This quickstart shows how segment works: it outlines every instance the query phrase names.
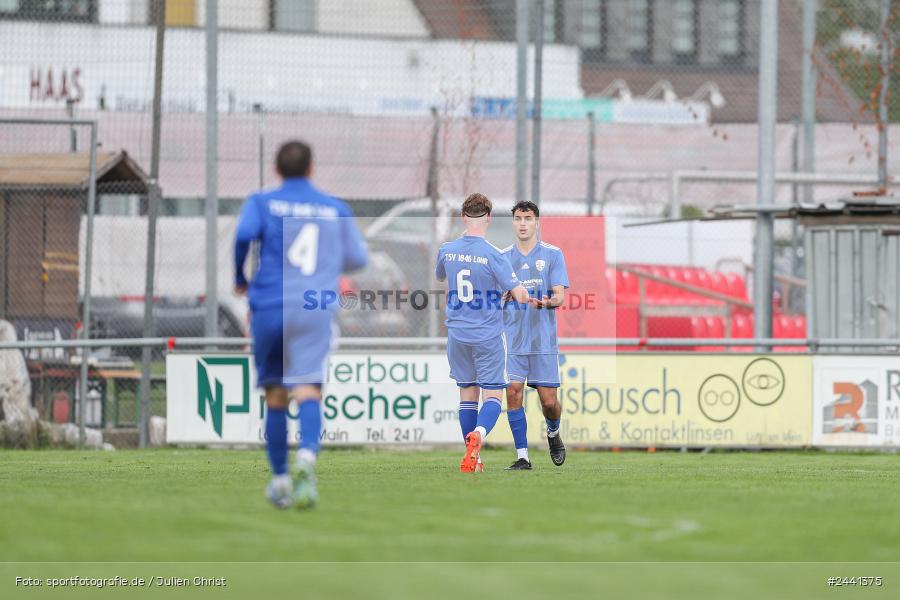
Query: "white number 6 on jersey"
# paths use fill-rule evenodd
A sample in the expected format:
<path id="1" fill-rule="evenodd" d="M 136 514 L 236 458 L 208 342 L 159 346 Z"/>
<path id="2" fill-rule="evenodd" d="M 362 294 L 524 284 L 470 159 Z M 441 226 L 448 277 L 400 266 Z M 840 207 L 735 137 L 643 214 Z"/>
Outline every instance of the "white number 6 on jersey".
<path id="1" fill-rule="evenodd" d="M 456 279 L 456 286 L 459 299 L 463 302 L 471 302 L 474 298 L 474 286 L 466 277 L 471 274 L 469 269 L 463 269 L 458 272 Z"/>
<path id="2" fill-rule="evenodd" d="M 306 223 L 301 227 L 299 232 L 288 250 L 287 255 L 288 262 L 293 266 L 299 268 L 302 275 L 309 276 L 316 272 L 319 231 L 319 226 L 315 223 Z"/>

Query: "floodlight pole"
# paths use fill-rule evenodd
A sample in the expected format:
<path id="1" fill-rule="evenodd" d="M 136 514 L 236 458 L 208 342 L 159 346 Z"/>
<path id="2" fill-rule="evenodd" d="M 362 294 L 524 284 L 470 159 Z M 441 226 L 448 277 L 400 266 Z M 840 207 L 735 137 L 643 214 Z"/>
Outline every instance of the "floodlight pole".
<path id="1" fill-rule="evenodd" d="M 892 46 L 892 39 L 890 27 L 890 20 L 891 0 L 881 0 L 881 62 L 880 67 L 882 76 L 879 97 L 879 112 L 878 116 L 879 134 L 878 169 L 879 186 L 882 194 L 887 194 L 887 183 L 888 179 L 887 170 L 888 132 L 889 118 L 887 97 L 890 83 L 890 77 Z"/>
<path id="2" fill-rule="evenodd" d="M 532 186 L 531 193 L 532 201 L 536 204 L 540 204 L 541 150 L 542 71 L 542 64 L 544 24 L 544 0 L 536 0 L 535 58 L 534 67 L 534 86 L 532 151 Z"/>
<path id="3" fill-rule="evenodd" d="M 205 209 L 206 231 L 206 310 L 205 331 L 206 337 L 215 337 L 218 332 L 218 317 L 217 278 L 218 254 L 217 249 L 218 184 L 218 119 L 217 99 L 218 25 L 217 0 L 206 0 L 206 169 L 206 194 Z"/>
<path id="4" fill-rule="evenodd" d="M 97 144 L 97 124 L 93 122 L 90 129 L 89 171 L 86 227 L 84 297 L 82 309 L 82 339 L 90 340 L 91 298 L 92 288 L 91 283 L 92 273 L 94 223 L 94 214 L 96 210 Z M 78 447 L 83 448 L 86 440 L 85 421 L 86 400 L 88 387 L 88 359 L 89 355 L 87 347 L 82 347 L 80 355 L 81 359 L 77 413 L 79 436 Z"/>
<path id="5" fill-rule="evenodd" d="M 758 79 L 758 173 L 757 202 L 759 206 L 772 205 L 774 201 L 775 157 L 775 130 L 777 110 L 778 5 L 777 0 L 761 0 L 760 57 Z M 759 338 L 770 338 L 772 333 L 772 308 L 774 237 L 773 215 L 766 211 L 758 211 L 756 219 L 754 274 L 754 337 Z M 768 347 L 760 346 L 759 351 L 767 351 Z"/>
<path id="6" fill-rule="evenodd" d="M 526 197 L 526 190 L 527 148 L 528 144 L 527 135 L 527 60 L 529 36 L 529 25 L 528 12 L 530 0 L 517 0 L 516 5 L 517 72 L 516 129 L 516 168 L 515 197 L 517 202 L 524 201 Z"/>
<path id="7" fill-rule="evenodd" d="M 165 26 L 165 0 L 155 0 L 156 22 L 156 36 L 154 86 L 152 114 L 150 181 L 148 192 L 147 229 L 143 329 L 143 335 L 146 339 L 154 335 L 153 309 L 154 294 L 157 222 L 160 197 L 159 174 L 161 127 L 161 105 Z M 149 443 L 150 394 L 151 378 L 152 347 L 142 347 L 139 413 L 139 446 L 144 449 Z"/>
<path id="8" fill-rule="evenodd" d="M 807 173 L 813 173 L 815 169 L 815 121 L 817 73 L 813 59 L 815 49 L 816 27 L 816 15 L 818 7 L 818 0 L 804 0 L 803 7 L 803 46 L 802 69 L 802 135 L 803 139 L 802 170 Z M 808 203 L 813 202 L 813 185 L 805 185 L 803 189 L 803 202 Z"/>

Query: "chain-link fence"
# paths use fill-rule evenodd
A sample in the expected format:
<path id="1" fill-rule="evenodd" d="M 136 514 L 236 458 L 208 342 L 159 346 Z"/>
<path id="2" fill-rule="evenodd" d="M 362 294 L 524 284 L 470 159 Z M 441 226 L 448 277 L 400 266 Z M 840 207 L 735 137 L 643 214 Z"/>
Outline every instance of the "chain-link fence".
<path id="1" fill-rule="evenodd" d="M 341 280 L 342 290 L 429 288 L 435 239 L 413 222 L 433 223 L 435 205 L 454 211 L 469 192 L 482 191 L 507 211 L 517 193 L 517 159 L 534 148 L 535 44 L 538 22 L 542 22 L 540 201 L 547 216 L 606 215 L 604 270 L 620 336 L 735 336 L 751 317 L 753 228 L 748 222 L 680 223 L 630 227 L 643 222 L 704 215 L 712 206 L 756 203 L 757 130 L 760 0 L 219 0 L 216 5 L 217 149 L 207 148 L 207 0 L 0 0 L 0 117 L 97 121 L 99 164 L 91 282 L 92 338 L 142 337 L 144 309 L 157 23 L 165 24 L 158 182 L 161 193 L 155 257 L 152 336 L 206 336 L 208 311 L 216 311 L 216 335 L 239 338 L 248 334 L 248 305 L 232 293 L 232 252 L 237 216 L 247 194 L 280 184 L 272 163 L 277 149 L 287 139 L 302 138 L 314 148 L 313 179 L 319 187 L 350 202 L 373 253 L 368 271 Z M 900 3 L 877 0 L 792 0 L 779 3 L 776 170 L 780 175 L 807 170 L 845 182 L 812 185 L 776 180 L 776 204 L 835 201 L 861 188 L 877 187 L 880 160 L 888 173 L 897 172 L 900 129 L 890 125 L 900 109 L 897 37 Z M 20 339 L 66 339 L 77 335 L 85 287 L 86 214 L 83 187 L 53 187 L 54 165 L 85 156 L 89 138 L 82 127 L 2 125 L 0 156 L 29 163 L 40 176 L 3 194 L 0 316 L 14 323 Z M 805 311 L 801 230 L 785 221 L 776 228 L 779 316 L 801 320 Z M 340 313 L 339 324 L 345 337 L 430 336 L 441 330 L 426 313 L 372 316 Z M 216 166 L 214 253 L 206 242 L 209 162 Z M 517 82 L 525 76 L 528 126 L 524 140 L 516 134 Z M 530 39 L 523 74 L 518 70 L 516 23 L 527 12 Z M 94 352 L 98 361 L 135 361 L 140 350 L 112 348 Z M 691 316 L 663 314 L 662 305 L 706 306 Z M 51 363 L 69 351 L 35 350 L 28 358 Z M 806 326 L 785 321 L 776 327 L 800 338 Z M 210 269 L 215 274 L 215 307 L 207 301 Z M 804 92 L 813 96 L 815 112 L 804 111 Z M 2 177 L 20 168 L 14 162 L 0 166 Z M 154 373 L 162 373 L 159 350 L 153 356 Z M 531 197 L 531 176 L 525 177 L 524 197 Z M 706 310 L 717 301 L 725 313 Z"/>

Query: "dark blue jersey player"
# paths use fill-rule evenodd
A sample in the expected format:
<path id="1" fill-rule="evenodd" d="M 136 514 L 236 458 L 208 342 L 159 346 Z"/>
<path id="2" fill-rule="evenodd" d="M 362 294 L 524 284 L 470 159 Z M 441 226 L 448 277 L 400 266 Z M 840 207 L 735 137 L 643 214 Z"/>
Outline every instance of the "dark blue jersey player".
<path id="1" fill-rule="evenodd" d="M 320 443 L 322 383 L 326 377 L 328 356 L 333 340 L 333 323 L 337 300 L 338 278 L 342 273 L 361 268 L 367 263 L 366 247 L 349 208 L 345 203 L 322 192 L 310 183 L 312 151 L 305 143 L 294 141 L 282 145 L 277 156 L 277 171 L 284 181 L 279 188 L 250 195 L 242 209 L 237 229 L 235 249 L 235 289 L 238 294 L 248 293 L 251 312 L 251 326 L 259 385 L 265 388 L 266 400 L 265 436 L 273 477 L 267 488 L 267 496 L 279 509 L 294 505 L 300 508 L 312 507 L 318 499 L 314 473 L 314 466 Z M 298 403 L 301 439 L 292 479 L 288 472 L 287 412 L 290 400 Z M 244 274 L 244 262 L 253 241 L 259 242 L 259 266 L 249 286 Z"/>
<path id="2" fill-rule="evenodd" d="M 501 412 L 502 391 L 510 384 L 507 369 L 507 341 L 503 323 L 502 298 L 508 293 L 522 303 L 528 300 L 527 292 L 520 284 L 506 256 L 497 248 L 485 240 L 485 233 L 491 221 L 492 203 L 484 195 L 476 193 L 467 197 L 462 207 L 462 218 L 466 227 L 465 235 L 441 245 L 436 261 L 436 278 L 448 281 L 446 321 L 448 331 L 447 350 L 451 376 L 456 382 L 460 392 L 459 420 L 467 448 L 459 469 L 465 473 L 484 470 L 479 456 L 483 439 L 493 428 Z M 483 401 L 480 412 L 478 406 L 479 395 Z"/>

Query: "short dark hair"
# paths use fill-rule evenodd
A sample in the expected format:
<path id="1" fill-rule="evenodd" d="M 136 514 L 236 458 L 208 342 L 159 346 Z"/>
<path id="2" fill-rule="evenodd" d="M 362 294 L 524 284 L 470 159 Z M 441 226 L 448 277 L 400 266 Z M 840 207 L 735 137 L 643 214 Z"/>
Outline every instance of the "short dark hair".
<path id="1" fill-rule="evenodd" d="M 480 193 L 472 193 L 465 200 L 462 207 L 462 213 L 467 216 L 473 218 L 481 217 L 490 214 L 492 210 L 492 204 L 489 198 Z"/>
<path id="2" fill-rule="evenodd" d="M 534 203 L 530 201 L 518 201 L 512 209 L 512 213 L 514 216 L 517 211 L 529 211 L 533 212 L 536 218 L 540 218 L 539 210 L 538 206 Z"/>
<path id="3" fill-rule="evenodd" d="M 278 150 L 276 161 L 277 170 L 280 175 L 285 178 L 296 177 L 305 177 L 309 175 L 312 158 L 312 152 L 309 145 L 300 141 L 295 140 L 284 143 Z"/>

